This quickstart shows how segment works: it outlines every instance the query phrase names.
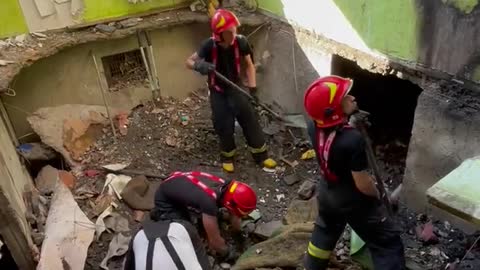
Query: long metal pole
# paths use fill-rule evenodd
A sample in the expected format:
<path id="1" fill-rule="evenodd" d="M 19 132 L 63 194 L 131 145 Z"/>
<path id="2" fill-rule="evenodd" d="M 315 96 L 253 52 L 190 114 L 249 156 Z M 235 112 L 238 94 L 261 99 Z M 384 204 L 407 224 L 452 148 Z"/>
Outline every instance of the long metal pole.
<path id="1" fill-rule="evenodd" d="M 278 113 L 274 111 L 269 107 L 266 104 L 256 101 L 251 94 L 246 91 L 236 84 L 227 78 L 217 71 L 214 71 L 216 76 L 236 90 L 239 91 L 245 95 L 256 104 L 262 107 L 263 108 L 279 120 L 286 122 L 290 122 L 285 119 L 282 118 Z"/>
<path id="2" fill-rule="evenodd" d="M 106 98 L 105 91 L 102 82 L 101 78 L 101 74 L 98 66 L 95 54 L 92 52 L 91 52 L 94 63 L 96 69 L 98 82 L 100 88 L 99 88 L 102 95 L 102 98 L 106 109 L 107 115 L 109 119 L 114 137 L 114 141 L 116 142 L 117 140 L 117 136 L 115 128 L 112 117 L 111 116 L 110 110 L 108 102 Z"/>

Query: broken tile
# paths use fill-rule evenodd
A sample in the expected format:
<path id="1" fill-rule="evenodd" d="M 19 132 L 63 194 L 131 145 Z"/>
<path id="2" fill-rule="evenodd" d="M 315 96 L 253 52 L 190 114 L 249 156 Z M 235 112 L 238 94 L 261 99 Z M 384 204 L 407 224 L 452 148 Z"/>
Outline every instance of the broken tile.
<path id="1" fill-rule="evenodd" d="M 315 188 L 315 184 L 314 182 L 310 180 L 307 180 L 303 182 L 299 189 L 297 193 L 300 198 L 306 200 L 310 199 L 313 196 Z"/>
<path id="2" fill-rule="evenodd" d="M 292 175 L 288 175 L 283 178 L 284 182 L 288 185 L 290 186 L 295 184 L 296 183 L 300 181 L 300 178 L 295 174 L 290 174 Z"/>
<path id="3" fill-rule="evenodd" d="M 261 216 L 261 212 L 257 209 L 253 211 L 248 215 L 248 216 L 254 220 L 254 222 L 260 219 L 262 215 Z"/>
<path id="4" fill-rule="evenodd" d="M 258 224 L 254 232 L 255 235 L 263 239 L 267 239 L 271 237 L 274 232 L 278 229 L 283 226 L 283 225 L 282 221 L 280 221 L 276 220 L 278 221 L 273 221 L 266 223 Z"/>

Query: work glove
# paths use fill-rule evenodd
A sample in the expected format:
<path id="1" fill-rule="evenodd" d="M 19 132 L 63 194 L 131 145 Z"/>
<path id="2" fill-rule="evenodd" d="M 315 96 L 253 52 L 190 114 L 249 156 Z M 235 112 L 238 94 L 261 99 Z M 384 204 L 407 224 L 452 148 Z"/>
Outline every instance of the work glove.
<path id="1" fill-rule="evenodd" d="M 201 61 L 196 61 L 194 64 L 193 69 L 203 75 L 208 75 L 211 71 L 215 70 L 215 65 L 211 63 L 207 62 L 203 60 L 199 60 Z"/>
<path id="2" fill-rule="evenodd" d="M 228 249 L 227 250 L 224 254 L 220 254 L 220 256 L 218 256 L 219 261 L 224 262 L 234 262 L 238 257 L 237 253 L 235 249 L 232 245 L 228 245 Z"/>

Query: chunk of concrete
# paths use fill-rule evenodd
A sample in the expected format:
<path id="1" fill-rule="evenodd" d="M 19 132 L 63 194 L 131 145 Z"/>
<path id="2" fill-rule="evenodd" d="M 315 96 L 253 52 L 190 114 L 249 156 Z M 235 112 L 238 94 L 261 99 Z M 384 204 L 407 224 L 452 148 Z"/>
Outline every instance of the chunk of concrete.
<path id="1" fill-rule="evenodd" d="M 275 231 L 283 226 L 283 225 L 282 221 L 271 221 L 271 222 L 259 224 L 256 228 L 254 232 L 255 235 L 263 239 L 267 239 L 270 238 Z"/>
<path id="2" fill-rule="evenodd" d="M 298 191 L 298 196 L 302 199 L 307 200 L 311 198 L 313 196 L 315 189 L 316 184 L 312 181 L 311 180 L 307 180 L 303 182 Z"/>
<path id="3" fill-rule="evenodd" d="M 75 104 L 68 104 L 55 107 L 48 107 L 42 108 L 36 111 L 31 115 L 26 118 L 32 128 L 40 137 L 43 143 L 47 144 L 55 150 L 63 155 L 68 163 L 73 166 L 78 165 L 72 156 L 78 158 L 96 141 L 96 135 L 101 135 L 101 130 L 96 129 L 91 127 L 97 125 L 107 125 L 108 121 L 106 109 L 102 106 Z M 111 115 L 116 115 L 120 110 L 111 107 Z M 73 156 L 69 151 L 74 151 Z"/>
<path id="4" fill-rule="evenodd" d="M 292 175 L 288 175 L 283 178 L 284 182 L 288 185 L 290 186 L 295 184 L 299 182 L 300 180 L 300 178 L 295 174 L 290 174 Z"/>
<path id="5" fill-rule="evenodd" d="M 37 189 L 43 194 L 51 194 L 54 190 L 56 185 L 59 180 L 58 171 L 57 169 L 49 165 L 48 165 L 44 167 L 43 167 L 35 179 L 35 184 Z"/>

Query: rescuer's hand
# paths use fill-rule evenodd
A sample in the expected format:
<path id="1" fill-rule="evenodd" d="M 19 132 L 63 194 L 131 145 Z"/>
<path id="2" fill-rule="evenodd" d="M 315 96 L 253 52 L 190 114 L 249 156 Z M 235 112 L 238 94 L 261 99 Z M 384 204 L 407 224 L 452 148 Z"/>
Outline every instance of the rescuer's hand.
<path id="1" fill-rule="evenodd" d="M 211 71 L 215 70 L 215 65 L 211 63 L 207 62 L 203 60 L 199 60 L 194 63 L 193 69 L 203 75 L 208 75 Z"/>

